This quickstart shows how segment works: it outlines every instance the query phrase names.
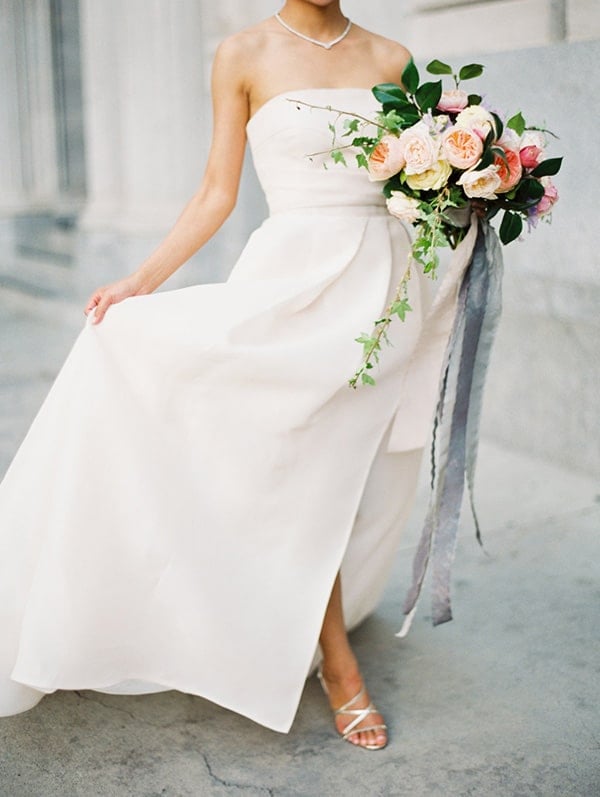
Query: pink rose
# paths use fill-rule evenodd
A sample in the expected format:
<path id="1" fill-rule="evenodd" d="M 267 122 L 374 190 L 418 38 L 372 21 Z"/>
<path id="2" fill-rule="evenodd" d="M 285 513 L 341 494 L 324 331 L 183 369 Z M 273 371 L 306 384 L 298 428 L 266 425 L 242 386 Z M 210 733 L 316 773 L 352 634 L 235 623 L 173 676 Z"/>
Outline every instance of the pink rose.
<path id="1" fill-rule="evenodd" d="M 391 134 L 385 134 L 372 151 L 368 160 L 368 165 L 369 179 L 372 181 L 386 180 L 393 176 L 401 171 L 405 164 L 403 149 L 400 143 L 399 137 Z"/>
<path id="2" fill-rule="evenodd" d="M 551 181 L 550 177 L 543 177 L 539 180 L 545 188 L 544 195 L 535 207 L 537 217 L 545 215 L 551 211 L 553 206 L 558 199 L 558 192 L 556 187 Z"/>
<path id="3" fill-rule="evenodd" d="M 483 150 L 483 143 L 480 137 L 471 130 L 464 128 L 452 127 L 442 136 L 442 150 L 447 161 L 454 167 L 460 169 L 467 169 L 473 166 L 480 160 Z"/>
<path id="4" fill-rule="evenodd" d="M 406 163 L 404 168 L 406 175 L 419 174 L 431 168 L 438 161 L 439 145 L 439 139 L 433 136 L 427 124 L 423 122 L 419 122 L 403 131 L 399 139 L 402 147 Z"/>
<path id="5" fill-rule="evenodd" d="M 539 165 L 542 159 L 543 151 L 539 146 L 532 145 L 521 148 L 519 153 L 522 166 L 527 169 L 532 169 Z"/>
<path id="6" fill-rule="evenodd" d="M 495 156 L 494 163 L 498 168 L 498 175 L 501 181 L 500 186 L 495 190 L 499 193 L 506 193 L 518 183 L 522 175 L 522 166 L 519 154 L 515 150 L 505 149 L 504 153 L 506 161 L 498 155 Z"/>
<path id="7" fill-rule="evenodd" d="M 443 92 L 436 108 L 444 112 L 457 113 L 467 107 L 468 103 L 468 93 L 460 89 L 455 89 L 444 91 Z"/>

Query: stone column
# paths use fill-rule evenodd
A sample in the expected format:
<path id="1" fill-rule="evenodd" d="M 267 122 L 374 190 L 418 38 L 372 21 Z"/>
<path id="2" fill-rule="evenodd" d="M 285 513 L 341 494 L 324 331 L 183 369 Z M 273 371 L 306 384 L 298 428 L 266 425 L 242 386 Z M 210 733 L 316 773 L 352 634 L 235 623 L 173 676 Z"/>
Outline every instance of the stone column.
<path id="1" fill-rule="evenodd" d="M 83 47 L 88 203 L 81 225 L 87 229 L 114 228 L 129 232 L 163 232 L 172 224 L 200 181 L 205 150 L 203 143 L 206 139 L 203 108 L 205 83 L 201 15 L 201 4 L 195 0 L 104 0 L 82 0 L 82 43 Z"/>
<path id="2" fill-rule="evenodd" d="M 26 3 L 15 0 L 0 0 L 0 67 L 6 81 L 0 94 L 0 212 L 9 214 L 27 209 L 45 209 L 54 205 L 58 196 L 58 183 L 53 85 L 52 80 L 52 51 L 49 0 L 30 0 Z"/>

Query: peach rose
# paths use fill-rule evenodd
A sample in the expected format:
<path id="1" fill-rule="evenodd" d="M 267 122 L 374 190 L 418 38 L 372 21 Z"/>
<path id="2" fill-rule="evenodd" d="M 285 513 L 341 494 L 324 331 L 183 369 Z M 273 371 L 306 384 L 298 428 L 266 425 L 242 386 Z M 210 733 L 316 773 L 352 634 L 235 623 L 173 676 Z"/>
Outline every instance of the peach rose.
<path id="1" fill-rule="evenodd" d="M 525 169 L 533 169 L 539 165 L 543 158 L 543 150 L 539 147 L 535 145 L 528 145 L 528 146 L 521 148 L 519 152 L 521 164 Z"/>
<path id="2" fill-rule="evenodd" d="M 545 189 L 544 195 L 535 207 L 537 217 L 538 216 L 543 216 L 550 212 L 558 199 L 558 192 L 556 187 L 551 181 L 550 177 L 543 177 L 539 179 Z"/>
<path id="3" fill-rule="evenodd" d="M 443 187 L 447 182 L 452 172 L 452 168 L 448 161 L 443 159 L 436 161 L 430 169 L 420 173 L 406 176 L 406 182 L 409 187 L 414 190 L 437 190 Z"/>
<path id="4" fill-rule="evenodd" d="M 428 126 L 423 122 L 419 122 L 403 131 L 399 139 L 401 143 L 406 163 L 404 169 L 407 175 L 421 173 L 431 168 L 438 158 L 439 142 L 437 138 L 432 135 Z"/>
<path id="5" fill-rule="evenodd" d="M 464 128 L 456 127 L 452 127 L 442 136 L 442 150 L 446 158 L 451 165 L 460 169 L 468 169 L 475 165 L 481 157 L 483 150 L 483 143 L 480 137 L 471 130 Z"/>
<path id="6" fill-rule="evenodd" d="M 453 89 L 451 90 L 443 91 L 440 99 L 437 105 L 437 109 L 446 112 L 453 113 L 457 113 L 467 107 L 468 103 L 468 93 L 460 89 Z"/>
<path id="7" fill-rule="evenodd" d="M 498 193 L 506 193 L 518 183 L 522 175 L 522 167 L 519 153 L 513 150 L 505 149 L 504 152 L 507 162 L 497 154 L 494 159 L 494 163 L 498 168 L 498 175 L 501 181 L 500 186 L 496 189 Z"/>
<path id="8" fill-rule="evenodd" d="M 402 148 L 399 137 L 392 134 L 385 134 L 380 140 L 370 154 L 368 161 L 368 167 L 369 179 L 372 181 L 386 180 L 400 172 L 405 165 L 405 161 Z"/>
<path id="9" fill-rule="evenodd" d="M 416 199 L 409 197 L 400 191 L 392 191 L 390 197 L 386 202 L 389 213 L 393 216 L 401 220 L 411 223 L 418 220 L 420 216 L 419 202 Z"/>
<path id="10" fill-rule="evenodd" d="M 464 191 L 467 196 L 472 198 L 497 199 L 496 192 L 502 182 L 498 174 L 498 167 L 494 164 L 478 171 L 472 169 L 464 172 L 457 181 L 457 184 L 462 186 Z"/>
<path id="11" fill-rule="evenodd" d="M 461 111 L 457 117 L 455 124 L 459 127 L 468 129 L 474 132 L 484 141 L 490 130 L 496 130 L 495 124 L 493 116 L 480 105 L 472 105 Z"/>

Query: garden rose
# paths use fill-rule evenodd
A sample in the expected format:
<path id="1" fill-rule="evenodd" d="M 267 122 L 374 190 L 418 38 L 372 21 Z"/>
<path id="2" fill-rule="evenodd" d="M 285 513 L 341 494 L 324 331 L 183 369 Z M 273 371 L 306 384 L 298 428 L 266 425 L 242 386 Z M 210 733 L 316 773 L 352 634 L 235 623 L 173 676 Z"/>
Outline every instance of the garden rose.
<path id="1" fill-rule="evenodd" d="M 498 155 L 495 156 L 494 163 L 498 168 L 498 175 L 501 181 L 500 186 L 496 189 L 498 193 L 506 193 L 518 183 L 522 175 L 522 167 L 519 153 L 510 149 L 505 149 L 504 152 L 507 162 Z"/>
<path id="2" fill-rule="evenodd" d="M 404 169 L 407 175 L 421 173 L 431 168 L 438 158 L 439 142 L 437 138 L 432 135 L 428 126 L 422 121 L 401 132 L 400 139 L 406 163 Z"/>
<path id="3" fill-rule="evenodd" d="M 416 199 L 409 197 L 401 191 L 392 191 L 390 197 L 386 202 L 389 213 L 393 216 L 404 221 L 412 223 L 420 218 L 419 202 Z"/>
<path id="4" fill-rule="evenodd" d="M 455 124 L 459 127 L 471 130 L 484 140 L 490 131 L 496 129 L 493 116 L 480 105 L 474 105 L 466 108 L 458 114 Z"/>
<path id="5" fill-rule="evenodd" d="M 515 131 L 505 126 L 501 137 L 496 143 L 504 149 L 507 149 L 517 151 L 521 148 L 520 137 Z"/>
<path id="6" fill-rule="evenodd" d="M 545 135 L 542 131 L 532 130 L 526 130 L 520 140 L 519 148 L 521 149 L 530 146 L 534 146 L 538 147 L 542 150 L 544 150 L 547 144 L 547 140 Z"/>
<path id="7" fill-rule="evenodd" d="M 386 180 L 400 172 L 405 165 L 405 161 L 402 148 L 399 137 L 392 134 L 385 134 L 372 151 L 368 160 L 368 167 L 369 179 L 372 181 Z"/>
<path id="8" fill-rule="evenodd" d="M 468 94 L 464 90 L 458 89 L 449 90 L 443 91 L 440 99 L 436 107 L 443 112 L 456 113 L 467 107 L 468 103 Z"/>
<path id="9" fill-rule="evenodd" d="M 475 165 L 479 160 L 483 151 L 483 143 L 480 137 L 470 130 L 465 128 L 456 127 L 452 127 L 442 136 L 442 150 L 445 157 L 452 166 L 461 169 L 468 169 Z"/>
<path id="10" fill-rule="evenodd" d="M 558 199 L 558 192 L 550 177 L 543 177 L 539 179 L 545 189 L 544 195 L 535 207 L 537 216 L 543 216 L 550 212 Z"/>
<path id="11" fill-rule="evenodd" d="M 423 172 L 406 176 L 406 182 L 409 187 L 414 190 L 437 190 L 443 187 L 447 182 L 452 172 L 451 164 L 446 160 L 442 159 L 435 162 L 431 168 Z"/>
<path id="12" fill-rule="evenodd" d="M 543 150 L 537 146 L 533 145 L 528 145 L 528 146 L 521 148 L 519 153 L 522 166 L 527 169 L 534 169 L 540 163 L 543 158 Z"/>
<path id="13" fill-rule="evenodd" d="M 464 172 L 457 181 L 457 184 L 462 186 L 464 191 L 467 196 L 473 198 L 496 199 L 496 191 L 502 182 L 498 174 L 498 168 L 495 164 L 478 171 L 472 169 Z"/>

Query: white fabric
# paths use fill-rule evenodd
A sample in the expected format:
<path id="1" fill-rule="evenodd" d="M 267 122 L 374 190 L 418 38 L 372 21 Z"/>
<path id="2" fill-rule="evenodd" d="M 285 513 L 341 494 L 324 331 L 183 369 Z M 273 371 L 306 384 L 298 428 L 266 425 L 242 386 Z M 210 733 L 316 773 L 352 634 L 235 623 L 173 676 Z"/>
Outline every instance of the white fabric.
<path id="1" fill-rule="evenodd" d="M 308 89 L 274 97 L 248 122 L 248 138 L 272 214 L 250 238 L 228 281 L 128 299 L 111 308 L 101 325 L 85 325 L 0 487 L 0 714 L 24 711 L 54 689 L 148 692 L 168 687 L 203 696 L 280 732 L 289 730 L 316 650 L 320 626 L 335 575 L 341 565 L 348 626 L 356 625 L 373 609 L 381 593 L 413 495 L 424 436 L 410 440 L 410 450 L 385 452 L 404 374 L 428 304 L 424 278 L 414 275 L 409 288 L 413 312 L 391 329 L 392 346 L 384 350 L 375 388 L 350 389 L 346 383 L 360 362 L 360 347 L 353 339 L 379 316 L 405 267 L 410 238 L 402 224 L 388 215 L 379 189 L 354 165 L 323 168 L 323 157 L 305 158 L 306 154 L 329 148 L 328 113 L 297 108 L 287 96 L 367 113 L 376 110 L 371 93 L 363 89 Z M 423 406 L 410 402 L 416 417 L 396 419 L 396 426 L 419 424 L 431 415 L 434 396 L 423 396 Z"/>

